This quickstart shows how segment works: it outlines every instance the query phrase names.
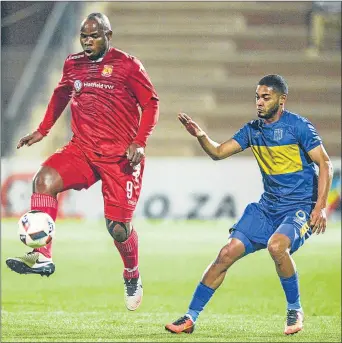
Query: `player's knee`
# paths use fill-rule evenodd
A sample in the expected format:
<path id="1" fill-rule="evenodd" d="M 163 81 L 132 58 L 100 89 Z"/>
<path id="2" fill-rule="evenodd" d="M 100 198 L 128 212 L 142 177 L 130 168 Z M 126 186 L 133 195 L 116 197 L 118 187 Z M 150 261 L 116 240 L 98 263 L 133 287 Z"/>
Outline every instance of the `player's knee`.
<path id="1" fill-rule="evenodd" d="M 278 255 L 280 251 L 280 246 L 279 242 L 269 242 L 267 246 L 268 250 L 272 257 L 273 256 Z"/>
<path id="2" fill-rule="evenodd" d="M 63 185 L 62 179 L 56 170 L 52 168 L 48 167 L 42 167 L 36 174 L 33 179 L 33 192 L 36 193 L 49 194 L 47 195 L 55 196 L 62 191 Z"/>
<path id="3" fill-rule="evenodd" d="M 215 264 L 220 264 L 222 265 L 224 270 L 222 271 L 226 271 L 235 261 L 234 257 L 231 251 L 228 247 L 223 247 L 220 252 L 218 257 L 215 262 Z"/>
<path id="4" fill-rule="evenodd" d="M 286 241 L 282 239 L 278 238 L 276 239 L 271 239 L 268 243 L 267 247 L 269 252 L 273 259 L 277 260 L 281 260 L 288 252 L 288 245 Z"/>
<path id="5" fill-rule="evenodd" d="M 242 256 L 244 252 L 244 248 L 243 243 L 235 239 L 232 239 L 229 243 L 222 248 L 220 252 L 218 257 L 220 262 L 226 266 L 227 268 L 230 266 Z"/>
<path id="6" fill-rule="evenodd" d="M 131 230 L 132 226 L 130 222 L 125 223 L 111 220 L 106 218 L 106 223 L 107 229 L 109 233 L 113 238 L 115 241 L 119 242 L 123 242 L 127 240 L 131 233 Z"/>

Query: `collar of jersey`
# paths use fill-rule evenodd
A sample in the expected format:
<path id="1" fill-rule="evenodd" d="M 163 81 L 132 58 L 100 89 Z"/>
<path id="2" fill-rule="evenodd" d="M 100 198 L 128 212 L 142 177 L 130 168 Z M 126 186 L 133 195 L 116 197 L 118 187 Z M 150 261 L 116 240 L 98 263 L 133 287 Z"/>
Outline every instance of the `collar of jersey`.
<path id="1" fill-rule="evenodd" d="M 101 57 L 98 59 L 91 62 L 97 63 L 95 62 L 101 62 L 105 57 L 111 49 L 111 47 L 109 47 L 108 51 Z"/>
<path id="2" fill-rule="evenodd" d="M 284 110 L 282 115 L 279 120 L 273 123 L 269 124 L 266 124 L 262 119 L 262 125 L 265 129 L 266 127 L 269 128 L 275 126 L 279 123 L 281 123 L 286 115 L 287 115 L 288 112 L 285 110 Z"/>
<path id="3" fill-rule="evenodd" d="M 101 62 L 103 60 L 104 56 L 103 56 L 98 59 L 91 62 Z"/>

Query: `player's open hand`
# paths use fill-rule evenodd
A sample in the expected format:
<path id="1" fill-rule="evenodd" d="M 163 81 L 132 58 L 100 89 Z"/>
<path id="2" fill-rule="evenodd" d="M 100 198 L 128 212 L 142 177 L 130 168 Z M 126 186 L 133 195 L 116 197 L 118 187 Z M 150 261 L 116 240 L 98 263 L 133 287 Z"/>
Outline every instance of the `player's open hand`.
<path id="1" fill-rule="evenodd" d="M 326 229 L 327 221 L 327 217 L 325 208 L 314 208 L 311 214 L 310 219 L 310 226 L 312 230 L 312 232 L 317 234 L 324 233 Z"/>
<path id="2" fill-rule="evenodd" d="M 183 125 L 184 125 L 186 129 L 191 135 L 196 137 L 200 137 L 205 135 L 205 133 L 196 122 L 193 121 L 187 114 L 183 113 L 179 113 L 178 116 L 178 118 Z"/>
<path id="3" fill-rule="evenodd" d="M 130 162 L 130 165 L 134 167 L 135 166 L 139 164 L 144 156 L 145 155 L 144 148 L 135 143 L 132 143 L 128 148 L 126 152 L 127 157 Z"/>
<path id="4" fill-rule="evenodd" d="M 34 132 L 25 136 L 20 139 L 17 145 L 17 149 L 18 149 L 25 145 L 30 146 L 42 140 L 45 137 L 38 131 L 34 131 Z"/>

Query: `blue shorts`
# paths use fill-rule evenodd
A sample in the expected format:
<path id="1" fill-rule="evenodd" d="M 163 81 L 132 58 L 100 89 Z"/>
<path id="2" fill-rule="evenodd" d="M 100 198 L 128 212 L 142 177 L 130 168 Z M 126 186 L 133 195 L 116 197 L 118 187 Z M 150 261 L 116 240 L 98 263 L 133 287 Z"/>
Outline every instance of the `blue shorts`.
<path id="1" fill-rule="evenodd" d="M 290 254 L 294 253 L 298 248 L 304 244 L 305 240 L 311 236 L 312 232 L 308 224 L 312 207 L 311 205 L 299 205 L 290 209 L 286 209 L 282 208 L 277 210 L 272 209 L 268 209 L 260 203 L 251 203 L 246 208 L 240 219 L 233 226 L 230 230 L 231 234 L 229 238 L 236 238 L 243 242 L 245 246 L 245 255 L 267 247 L 268 240 L 275 233 L 280 233 L 285 235 L 290 238 L 291 243 Z"/>

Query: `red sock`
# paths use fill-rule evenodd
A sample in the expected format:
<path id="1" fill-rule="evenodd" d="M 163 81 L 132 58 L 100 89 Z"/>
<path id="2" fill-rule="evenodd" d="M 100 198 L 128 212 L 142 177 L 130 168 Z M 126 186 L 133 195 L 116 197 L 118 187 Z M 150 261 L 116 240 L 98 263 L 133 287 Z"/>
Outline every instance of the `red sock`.
<path id="1" fill-rule="evenodd" d="M 33 193 L 31 197 L 31 210 L 38 210 L 46 213 L 50 215 L 55 222 L 57 215 L 58 204 L 57 199 L 49 195 L 36 193 Z M 50 243 L 43 247 L 33 249 L 36 251 L 42 253 L 45 257 L 50 258 L 52 257 L 52 240 Z"/>
<path id="2" fill-rule="evenodd" d="M 133 229 L 129 237 L 126 241 L 122 242 L 113 241 L 118 250 L 120 254 L 124 264 L 124 271 L 123 276 L 128 279 L 133 278 L 139 278 L 138 261 L 138 237 L 137 232 Z"/>

